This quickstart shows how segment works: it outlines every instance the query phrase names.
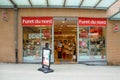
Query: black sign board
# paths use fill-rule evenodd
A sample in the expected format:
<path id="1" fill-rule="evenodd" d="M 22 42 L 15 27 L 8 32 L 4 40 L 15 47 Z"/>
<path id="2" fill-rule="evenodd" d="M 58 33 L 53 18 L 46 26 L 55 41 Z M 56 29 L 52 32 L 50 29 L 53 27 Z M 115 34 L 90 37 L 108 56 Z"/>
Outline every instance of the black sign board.
<path id="1" fill-rule="evenodd" d="M 42 53 L 42 68 L 39 68 L 38 71 L 41 71 L 45 73 L 53 72 L 52 68 L 51 70 L 50 67 L 51 55 L 51 50 L 47 48 L 43 48 Z"/>

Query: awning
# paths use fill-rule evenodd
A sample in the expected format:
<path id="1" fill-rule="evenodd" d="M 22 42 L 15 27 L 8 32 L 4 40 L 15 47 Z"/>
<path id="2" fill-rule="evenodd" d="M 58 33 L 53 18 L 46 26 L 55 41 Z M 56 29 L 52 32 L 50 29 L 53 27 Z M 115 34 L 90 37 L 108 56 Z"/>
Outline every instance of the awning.
<path id="1" fill-rule="evenodd" d="M 0 8 L 79 8 L 94 9 L 105 9 L 105 10 L 109 8 L 111 6 L 117 1 L 119 0 L 0 0 Z"/>
<path id="2" fill-rule="evenodd" d="M 112 20 L 120 20 L 120 11 L 117 12 L 110 17 L 109 19 Z"/>

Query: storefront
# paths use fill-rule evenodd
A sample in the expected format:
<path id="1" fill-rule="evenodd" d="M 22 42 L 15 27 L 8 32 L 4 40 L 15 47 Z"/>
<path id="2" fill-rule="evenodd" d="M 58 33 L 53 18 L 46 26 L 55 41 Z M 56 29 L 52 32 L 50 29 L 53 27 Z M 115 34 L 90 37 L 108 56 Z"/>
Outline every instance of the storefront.
<path id="1" fill-rule="evenodd" d="M 56 60 L 60 60 L 54 56 L 58 56 L 58 52 L 56 48 L 55 47 L 62 43 L 63 46 L 64 44 L 64 48 L 62 47 L 61 47 L 63 51 L 62 51 L 60 55 L 62 60 L 64 60 L 64 61 L 68 59 L 71 63 L 73 59 L 73 55 L 77 56 L 76 57 L 76 62 L 87 61 L 93 61 L 106 60 L 105 45 L 106 47 L 105 42 L 106 33 L 107 19 L 105 18 L 89 18 L 83 17 L 85 18 L 79 17 L 75 25 L 72 24 L 72 28 L 73 26 L 75 27 L 71 30 L 72 32 L 74 28 L 75 30 L 76 31 L 72 34 L 68 34 L 62 31 L 57 31 L 57 33 L 56 32 L 56 28 L 54 31 L 54 27 L 53 22 L 55 23 L 57 21 L 53 21 L 53 18 L 51 17 L 22 17 L 22 21 L 23 31 L 23 62 L 41 62 L 42 50 L 42 49 L 45 45 L 45 43 L 49 43 L 50 46 L 49 47 L 52 51 L 52 62 L 56 62 Z M 68 24 L 63 26 L 62 25 L 62 29 L 64 27 L 71 26 Z M 58 34 L 59 35 L 56 39 L 55 35 Z M 73 33 L 71 32 L 70 32 L 68 33 Z M 78 27 L 77 25 L 78 22 Z M 66 38 L 64 37 L 67 36 Z M 59 26 L 61 26 L 60 24 Z M 59 29 L 58 27 L 57 29 Z M 67 31 L 66 29 L 65 31 Z M 67 48 L 66 46 L 67 44 Z M 62 33 L 59 33 L 60 32 Z M 73 35 L 75 36 L 72 36 Z M 58 45 L 55 45 L 56 44 Z"/>
<path id="2" fill-rule="evenodd" d="M 23 62 L 41 62 L 42 60 L 42 50 L 45 46 L 45 43 L 48 43 L 49 44 L 49 48 L 52 50 L 52 54 L 53 52 L 53 35 L 54 37 L 53 30 L 53 18 L 51 17 L 22 17 L 22 18 L 21 22 L 22 20 L 23 32 Z M 53 53 L 52 55 L 52 63 L 53 61 L 54 58 L 53 57 Z"/>
<path id="3" fill-rule="evenodd" d="M 79 27 L 78 28 L 78 45 L 79 43 L 78 48 L 78 61 L 100 61 L 104 60 L 102 61 L 106 60 L 106 42 L 105 44 L 106 40 L 106 35 L 107 19 L 105 18 L 93 18 L 79 17 L 78 22 Z"/>
<path id="4" fill-rule="evenodd" d="M 55 28 L 59 27 L 54 19 L 55 18 L 57 17 L 61 19 L 62 18 L 76 18 L 74 25 L 69 22 L 62 26 L 68 25 L 66 26 L 67 30 L 71 29 L 74 33 L 74 35 L 69 34 L 73 37 L 69 37 L 66 39 L 62 39 L 63 41 L 66 40 L 69 42 L 69 40 L 75 41 L 76 43 L 76 48 L 77 62 L 86 61 L 107 61 L 108 64 L 119 64 L 120 60 L 119 55 L 120 50 L 119 48 L 120 42 L 119 35 L 120 35 L 119 31 L 120 30 L 116 30 L 116 26 L 117 24 L 118 29 L 120 24 L 119 20 L 113 21 L 108 19 L 108 16 L 106 10 L 83 9 L 67 9 L 69 8 L 63 9 L 56 9 L 52 8 L 48 9 L 41 8 L 43 9 L 31 8 L 24 9 L 22 8 L 18 10 L 18 15 L 16 19 L 15 14 L 13 9 L 7 9 L 8 13 L 8 21 L 1 20 L 0 22 L 1 26 L 0 35 L 1 36 L 0 43 L 1 44 L 0 49 L 0 56 L 1 54 L 0 61 L 3 62 L 16 62 L 16 54 L 15 50 L 16 48 L 16 43 L 15 39 L 17 39 L 18 43 L 17 44 L 18 44 L 17 49 L 18 47 L 18 55 L 17 53 L 18 61 L 19 63 L 28 62 L 41 62 L 41 50 L 44 45 L 45 42 L 48 42 L 52 51 L 52 62 L 55 63 L 55 46 L 54 48 L 55 42 L 53 41 L 57 41 L 58 38 L 55 37 L 55 34 L 61 34 L 56 31 Z M 22 17 L 48 17 L 48 16 L 52 17 L 52 24 L 48 25 L 38 24 L 33 24 L 33 21 L 27 21 L 29 22 L 24 21 L 24 23 L 32 23 L 30 24 L 22 24 Z M 106 22 L 98 22 L 104 24 L 105 25 L 88 25 L 80 24 L 79 18 L 83 18 L 81 17 L 88 18 L 98 18 L 98 20 L 104 17 Z M 83 23 L 89 23 L 88 19 L 84 19 L 88 21 L 82 22 Z M 16 20 L 18 20 L 17 27 L 16 24 Z M 18 29 L 18 31 L 15 30 L 16 26 Z M 64 32 L 68 32 L 64 29 L 63 27 Z M 15 35 L 18 33 L 17 38 Z M 1 13 L 3 9 L 0 9 Z M 72 29 L 70 28 L 74 26 Z M 36 21 L 36 22 L 40 23 L 37 21 Z"/>

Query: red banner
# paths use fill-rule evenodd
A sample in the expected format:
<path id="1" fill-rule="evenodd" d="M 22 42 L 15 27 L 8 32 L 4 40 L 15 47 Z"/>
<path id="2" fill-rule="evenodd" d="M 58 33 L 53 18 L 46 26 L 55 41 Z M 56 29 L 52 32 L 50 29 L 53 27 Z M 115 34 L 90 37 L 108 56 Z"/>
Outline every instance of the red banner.
<path id="1" fill-rule="evenodd" d="M 79 16 L 78 21 L 79 26 L 94 26 L 103 27 L 107 26 L 107 19 L 105 18 L 88 18 L 84 17 L 80 17 Z"/>
<path id="2" fill-rule="evenodd" d="M 22 17 L 22 26 L 52 26 L 53 20 L 53 18 L 51 17 Z"/>

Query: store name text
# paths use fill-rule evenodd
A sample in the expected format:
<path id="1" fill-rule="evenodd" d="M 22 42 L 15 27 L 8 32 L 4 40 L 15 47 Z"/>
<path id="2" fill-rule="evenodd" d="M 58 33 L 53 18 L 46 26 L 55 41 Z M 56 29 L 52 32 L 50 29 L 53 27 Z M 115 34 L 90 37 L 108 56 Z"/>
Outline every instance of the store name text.
<path id="1" fill-rule="evenodd" d="M 52 20 L 37 20 L 39 19 L 33 20 L 25 20 L 23 19 L 22 23 L 25 24 L 35 24 L 44 23 L 45 24 L 52 23 Z"/>
<path id="2" fill-rule="evenodd" d="M 79 18 L 79 26 L 107 26 L 107 20 L 103 18 Z"/>
<path id="3" fill-rule="evenodd" d="M 47 25 L 52 25 L 53 21 L 51 17 L 23 17 L 22 20 L 22 25 L 25 26 L 31 26 L 40 25 L 38 26 Z"/>

